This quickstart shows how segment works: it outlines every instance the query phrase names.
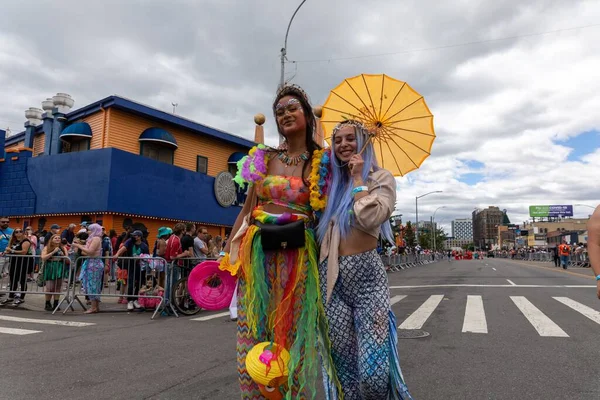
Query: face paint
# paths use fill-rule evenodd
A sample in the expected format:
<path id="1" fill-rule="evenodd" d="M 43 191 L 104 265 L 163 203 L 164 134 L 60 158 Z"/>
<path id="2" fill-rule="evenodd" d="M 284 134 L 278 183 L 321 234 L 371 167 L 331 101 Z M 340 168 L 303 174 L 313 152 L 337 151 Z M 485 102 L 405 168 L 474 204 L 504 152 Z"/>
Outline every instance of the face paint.
<path id="1" fill-rule="evenodd" d="M 280 117 L 284 116 L 287 112 L 292 113 L 299 111 L 303 113 L 304 111 L 299 100 L 295 98 L 292 98 L 287 101 L 288 102 L 278 103 L 275 110 L 276 117 Z"/>

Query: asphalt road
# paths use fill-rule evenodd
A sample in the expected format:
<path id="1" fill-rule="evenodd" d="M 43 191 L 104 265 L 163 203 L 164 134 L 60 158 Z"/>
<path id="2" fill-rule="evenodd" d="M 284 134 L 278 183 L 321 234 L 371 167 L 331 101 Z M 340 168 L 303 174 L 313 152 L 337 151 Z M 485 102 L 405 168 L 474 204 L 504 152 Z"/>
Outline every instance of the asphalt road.
<path id="1" fill-rule="evenodd" d="M 389 274 L 394 309 L 400 327 L 426 331 L 430 336 L 417 339 L 401 339 L 399 345 L 402 369 L 414 399 L 600 399 L 600 345 L 600 302 L 595 295 L 595 282 L 589 269 L 558 270 L 546 264 L 487 259 L 483 261 L 445 261 Z M 238 399 L 235 353 L 235 323 L 217 313 L 202 313 L 194 317 L 216 317 L 202 321 L 189 318 L 159 317 L 151 322 L 149 313 L 107 313 L 85 316 L 78 313 L 53 316 L 37 311 L 0 309 L 0 357 L 3 367 L 0 376 L 0 399 L 65 398 L 114 399 Z M 64 326 L 51 321 L 70 322 Z"/>

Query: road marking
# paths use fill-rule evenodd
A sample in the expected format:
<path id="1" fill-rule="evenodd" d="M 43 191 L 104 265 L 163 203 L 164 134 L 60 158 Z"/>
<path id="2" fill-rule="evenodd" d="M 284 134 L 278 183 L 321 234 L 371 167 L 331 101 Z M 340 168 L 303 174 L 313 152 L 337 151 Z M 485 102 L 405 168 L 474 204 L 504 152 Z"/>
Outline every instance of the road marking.
<path id="1" fill-rule="evenodd" d="M 511 299 L 536 330 L 540 336 L 547 337 L 569 337 L 569 335 L 561 329 L 561 328 L 523 296 L 510 296 Z"/>
<path id="2" fill-rule="evenodd" d="M 0 333 L 15 335 L 26 335 L 38 333 L 40 333 L 43 331 L 28 330 L 24 329 L 8 328 L 0 327 Z"/>
<path id="3" fill-rule="evenodd" d="M 513 286 L 517 286 L 514 282 L 508 279 L 505 279 Z"/>
<path id="4" fill-rule="evenodd" d="M 430 288 L 439 288 L 462 287 L 478 287 L 501 288 L 569 288 L 597 288 L 597 285 L 539 285 L 523 284 L 519 285 L 499 284 L 493 285 L 495 284 L 433 284 L 429 285 L 418 285 L 396 286 L 390 286 L 390 289 L 407 289 Z"/>
<path id="5" fill-rule="evenodd" d="M 407 297 L 407 295 L 399 295 L 392 297 L 390 300 L 390 306 L 393 305 L 397 303 L 403 299 Z"/>
<path id="6" fill-rule="evenodd" d="M 0 320 L 16 322 L 33 323 L 40 324 L 65 326 L 78 327 L 91 326 L 96 324 L 94 323 L 90 323 L 70 321 L 55 320 L 39 319 L 25 318 L 8 316 L 4 315 L 0 315 Z"/>
<path id="7" fill-rule="evenodd" d="M 495 272 L 496 270 L 497 269 L 492 267 L 492 268 Z"/>
<path id="8" fill-rule="evenodd" d="M 197 318 L 193 318 L 189 320 L 196 321 L 205 321 L 222 317 L 229 315 L 229 312 L 224 312 L 222 313 L 214 314 Z"/>
<path id="9" fill-rule="evenodd" d="M 575 301 L 567 297 L 552 297 L 556 300 L 578 312 L 600 325 L 600 313 L 592 308 Z"/>
<path id="10" fill-rule="evenodd" d="M 412 314 L 399 326 L 399 329 L 421 329 L 427 320 L 437 307 L 442 300 L 444 296 L 442 295 L 432 295 Z"/>
<path id="11" fill-rule="evenodd" d="M 480 295 L 468 295 L 467 300 L 464 319 L 462 331 L 463 333 L 467 332 L 478 333 L 488 333 L 486 318 L 482 298 Z"/>

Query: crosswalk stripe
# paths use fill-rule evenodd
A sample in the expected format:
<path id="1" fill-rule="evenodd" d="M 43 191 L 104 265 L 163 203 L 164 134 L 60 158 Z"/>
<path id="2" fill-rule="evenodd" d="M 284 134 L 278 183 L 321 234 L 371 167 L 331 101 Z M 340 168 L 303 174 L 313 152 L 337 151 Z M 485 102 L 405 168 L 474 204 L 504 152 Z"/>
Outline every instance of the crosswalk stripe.
<path id="1" fill-rule="evenodd" d="M 8 328 L 0 327 L 0 333 L 4 334 L 19 335 L 26 335 L 38 333 L 41 333 L 42 331 L 31 330 L 12 328 Z"/>
<path id="2" fill-rule="evenodd" d="M 55 320 L 26 318 L 16 317 L 4 315 L 0 315 L 0 320 L 16 322 L 33 323 L 38 324 L 55 325 L 77 327 L 81 327 L 95 325 L 95 323 L 90 323 L 70 321 Z"/>
<path id="3" fill-rule="evenodd" d="M 412 314 L 399 326 L 399 329 L 421 329 L 427 320 L 434 311 L 442 300 L 445 295 L 432 295 Z"/>
<path id="4" fill-rule="evenodd" d="M 407 297 L 407 295 L 395 295 L 397 296 L 393 296 L 390 300 L 390 306 L 395 304 L 402 300 L 403 299 Z"/>
<path id="5" fill-rule="evenodd" d="M 189 319 L 192 321 L 205 321 L 222 317 L 229 315 L 229 312 L 224 312 L 222 313 L 214 314 L 206 316 L 195 318 Z"/>
<path id="6" fill-rule="evenodd" d="M 600 325 L 600 313 L 592 308 L 580 303 L 573 300 L 567 297 L 552 297 L 556 300 L 576 311 Z"/>
<path id="7" fill-rule="evenodd" d="M 510 296 L 511 299 L 536 330 L 540 336 L 547 337 L 569 337 L 569 335 L 564 331 L 561 328 L 523 296 Z"/>
<path id="8" fill-rule="evenodd" d="M 467 300 L 463 325 L 462 332 L 481 333 L 488 333 L 486 318 L 482 298 L 480 295 L 468 295 Z"/>

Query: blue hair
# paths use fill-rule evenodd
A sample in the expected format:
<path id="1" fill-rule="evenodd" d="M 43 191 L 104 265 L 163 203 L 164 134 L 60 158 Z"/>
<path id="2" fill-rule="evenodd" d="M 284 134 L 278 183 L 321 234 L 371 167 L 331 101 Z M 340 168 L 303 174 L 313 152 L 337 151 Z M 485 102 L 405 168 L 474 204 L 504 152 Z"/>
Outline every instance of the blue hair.
<path id="1" fill-rule="evenodd" d="M 331 180 L 329 186 L 328 201 L 317 228 L 317 235 L 320 242 L 324 239 L 329 223 L 335 215 L 338 218 L 334 229 L 339 229 L 341 238 L 346 238 L 349 234 L 354 221 L 353 208 L 353 198 L 352 194 L 353 182 L 346 164 L 342 163 L 336 156 L 332 147 L 330 160 Z M 364 165 L 362 176 L 363 181 L 367 182 L 369 178 L 369 174 L 371 170 L 376 171 L 380 169 L 378 165 L 373 146 L 366 129 L 354 125 L 357 144 L 357 151 L 360 151 L 367 142 L 362 154 Z M 388 218 L 381 226 L 381 234 L 389 243 L 394 243 L 394 238 L 389 220 Z M 335 135 L 335 130 L 331 141 L 334 143 Z"/>

